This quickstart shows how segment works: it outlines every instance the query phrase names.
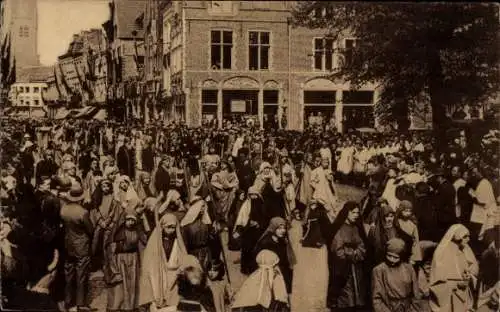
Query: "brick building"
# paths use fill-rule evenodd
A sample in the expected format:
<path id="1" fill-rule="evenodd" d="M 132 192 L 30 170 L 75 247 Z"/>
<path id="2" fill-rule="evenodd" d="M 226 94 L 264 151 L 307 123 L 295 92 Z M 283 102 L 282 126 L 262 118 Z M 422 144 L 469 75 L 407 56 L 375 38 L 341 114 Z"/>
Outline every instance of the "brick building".
<path id="1" fill-rule="evenodd" d="M 205 120 L 217 120 L 220 126 L 223 119 L 247 116 L 254 116 L 264 127 L 281 123 L 289 129 L 302 129 L 307 122 L 330 121 L 341 130 L 350 127 L 374 126 L 373 106 L 377 99 L 378 93 L 375 85 L 367 85 L 354 92 L 348 82 L 325 79 L 326 75 L 348 61 L 349 53 L 356 43 L 355 38 L 344 37 L 337 41 L 324 38 L 324 32 L 292 27 L 289 21 L 293 2 L 283 1 L 175 1 L 164 14 L 163 37 L 166 59 L 164 86 L 174 99 L 167 109 L 176 117 L 184 118 L 189 125 L 199 125 Z"/>

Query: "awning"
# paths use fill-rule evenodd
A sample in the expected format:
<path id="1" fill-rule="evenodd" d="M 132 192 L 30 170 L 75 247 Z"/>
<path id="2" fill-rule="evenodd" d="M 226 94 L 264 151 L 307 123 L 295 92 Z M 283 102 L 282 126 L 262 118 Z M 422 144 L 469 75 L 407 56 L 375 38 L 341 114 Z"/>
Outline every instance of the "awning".
<path id="1" fill-rule="evenodd" d="M 69 115 L 70 111 L 63 107 L 59 109 L 54 117 L 54 119 L 58 120 L 66 118 Z"/>
<path id="2" fill-rule="evenodd" d="M 86 116 L 90 114 L 95 108 L 91 106 L 88 106 L 81 109 L 76 110 L 77 112 L 76 114 L 71 117 L 75 118 L 81 118 Z"/>
<path id="3" fill-rule="evenodd" d="M 105 109 L 100 109 L 97 113 L 93 118 L 95 120 L 101 121 L 105 121 L 107 118 L 107 113 Z"/>
<path id="4" fill-rule="evenodd" d="M 44 118 L 46 116 L 46 112 L 42 109 L 36 109 L 29 112 L 29 116 L 30 118 L 39 119 Z"/>

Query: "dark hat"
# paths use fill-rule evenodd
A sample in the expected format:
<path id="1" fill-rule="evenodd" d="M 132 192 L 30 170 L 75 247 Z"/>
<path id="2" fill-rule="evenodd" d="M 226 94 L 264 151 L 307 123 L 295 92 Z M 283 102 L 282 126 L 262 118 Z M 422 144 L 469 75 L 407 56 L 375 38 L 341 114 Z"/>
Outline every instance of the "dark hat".
<path id="1" fill-rule="evenodd" d="M 78 202 L 83 200 L 84 198 L 84 191 L 80 184 L 78 183 L 74 183 L 76 184 L 72 184 L 71 188 L 68 193 L 66 197 L 67 200 L 71 202 Z"/>

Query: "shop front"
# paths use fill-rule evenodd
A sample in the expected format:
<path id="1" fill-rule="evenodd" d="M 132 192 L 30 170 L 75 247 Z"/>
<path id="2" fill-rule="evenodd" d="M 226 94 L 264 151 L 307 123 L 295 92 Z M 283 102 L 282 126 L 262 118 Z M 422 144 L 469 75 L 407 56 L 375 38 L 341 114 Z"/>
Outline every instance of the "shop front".
<path id="1" fill-rule="evenodd" d="M 249 123 L 258 124 L 263 128 L 278 127 L 278 123 L 280 96 L 281 92 L 278 83 L 274 81 L 268 81 L 262 85 L 258 81 L 248 77 L 235 77 L 220 83 L 210 80 L 202 84 L 201 95 L 201 116 L 203 124 L 216 124 L 220 126 L 227 121 L 234 123 L 244 122 Z"/>

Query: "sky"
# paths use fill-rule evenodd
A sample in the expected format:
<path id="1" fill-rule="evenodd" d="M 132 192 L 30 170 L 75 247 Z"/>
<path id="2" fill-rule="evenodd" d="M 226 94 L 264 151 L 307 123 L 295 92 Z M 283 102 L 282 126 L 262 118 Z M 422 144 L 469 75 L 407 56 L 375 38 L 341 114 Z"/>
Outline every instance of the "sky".
<path id="1" fill-rule="evenodd" d="M 92 28 L 102 28 L 102 24 L 109 18 L 108 0 L 38 0 L 38 52 L 42 65 L 51 65 L 56 62 L 58 56 L 65 53 L 72 39 L 73 34 L 85 30 Z"/>

